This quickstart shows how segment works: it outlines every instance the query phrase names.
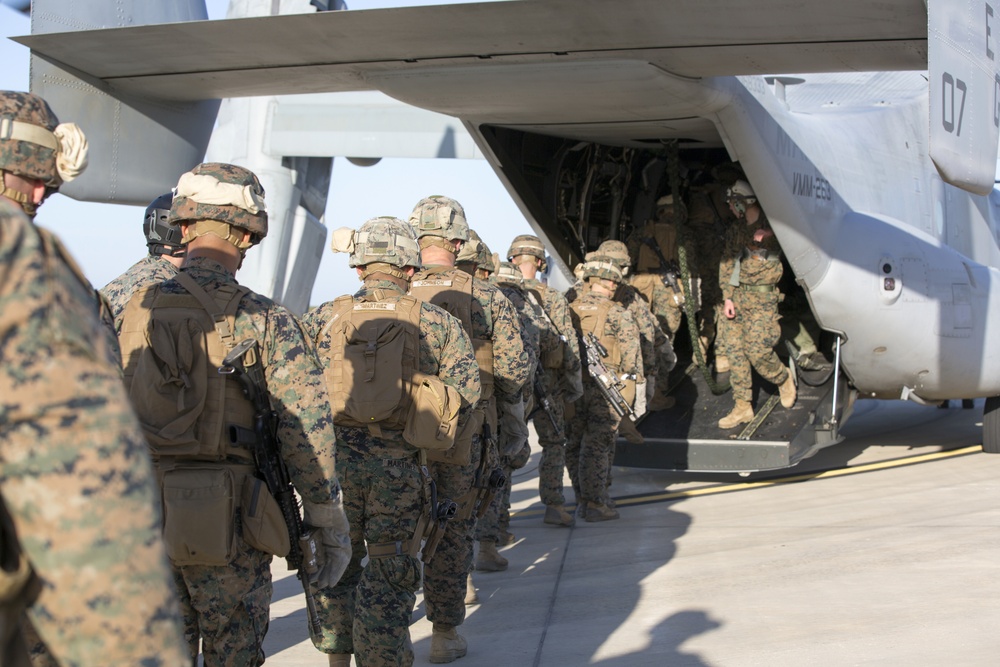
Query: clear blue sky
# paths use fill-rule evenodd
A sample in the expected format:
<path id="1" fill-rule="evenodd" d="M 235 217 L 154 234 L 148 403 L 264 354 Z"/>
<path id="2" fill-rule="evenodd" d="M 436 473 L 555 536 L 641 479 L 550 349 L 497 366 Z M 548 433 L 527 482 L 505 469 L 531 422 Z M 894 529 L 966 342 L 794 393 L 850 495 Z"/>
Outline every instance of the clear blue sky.
<path id="1" fill-rule="evenodd" d="M 420 159 L 386 159 L 372 167 L 356 167 L 344 159 L 335 159 L 331 189 L 326 212 L 326 225 L 331 229 L 343 226 L 357 227 L 369 218 L 381 215 L 394 215 L 405 219 L 419 198 L 434 194 L 450 195 L 464 205 L 471 224 L 484 238 L 493 251 L 503 253 L 515 235 L 532 232 L 526 221 L 488 164 L 484 160 Z M 77 202 L 57 193 L 40 208 L 36 221 L 59 234 L 95 286 L 101 287 L 126 269 L 146 253 L 141 227 L 144 208 Z M 28 90 L 28 50 L 5 37 L 30 33 L 28 17 L 0 5 L 0 73 L 0 89 Z M 356 290 L 358 282 L 354 271 L 348 268 L 346 255 L 335 255 L 326 250 L 310 302 L 316 304 Z M 431 0 L 348 0 L 348 6 L 354 10 L 404 6 L 451 3 Z M 207 0 L 210 19 L 224 18 L 229 0 Z"/>

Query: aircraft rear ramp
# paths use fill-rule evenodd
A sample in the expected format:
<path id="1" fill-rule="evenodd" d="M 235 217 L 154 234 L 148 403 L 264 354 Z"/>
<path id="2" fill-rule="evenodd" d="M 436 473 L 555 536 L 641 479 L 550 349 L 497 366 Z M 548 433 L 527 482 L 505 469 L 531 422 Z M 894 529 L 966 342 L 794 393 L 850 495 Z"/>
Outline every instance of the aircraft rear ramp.
<path id="1" fill-rule="evenodd" d="M 754 430 L 745 425 L 729 430 L 718 429 L 717 423 L 733 406 L 732 392 L 714 395 L 700 369 L 690 366 L 675 369 L 671 376 L 672 391 L 677 403 L 669 409 L 647 414 L 637 426 L 646 441 L 642 444 L 632 444 L 619 436 L 614 464 L 618 466 L 699 472 L 752 472 L 790 467 L 824 447 L 841 441 L 837 431 L 854 401 L 842 375 L 837 386 L 837 423 L 832 419 L 834 407 L 834 380 L 832 371 L 799 371 L 798 396 L 792 409 L 783 408 L 777 400 L 777 388 L 755 377 L 753 408 L 758 418 L 767 413 Z M 729 374 L 721 374 L 716 380 L 726 382 Z"/>

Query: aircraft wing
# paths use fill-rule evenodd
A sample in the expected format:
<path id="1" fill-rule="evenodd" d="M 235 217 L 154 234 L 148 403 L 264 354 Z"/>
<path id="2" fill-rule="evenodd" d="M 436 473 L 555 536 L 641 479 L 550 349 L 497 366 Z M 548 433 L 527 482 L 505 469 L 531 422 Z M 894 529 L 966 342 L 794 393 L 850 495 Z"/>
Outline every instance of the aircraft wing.
<path id="1" fill-rule="evenodd" d="M 527 63 L 584 66 L 593 61 L 640 61 L 682 78 L 787 72 L 922 70 L 927 66 L 927 10 L 922 0 L 753 0 L 719 0 L 700 2 L 677 0 L 528 0 L 375 10 L 335 12 L 165 24 L 32 35 L 15 39 L 46 60 L 53 61 L 114 94 L 183 102 L 215 98 L 378 89 L 396 97 L 392 87 L 409 73 L 462 71 L 463 76 Z M 434 110 L 455 111 L 444 101 Z"/>

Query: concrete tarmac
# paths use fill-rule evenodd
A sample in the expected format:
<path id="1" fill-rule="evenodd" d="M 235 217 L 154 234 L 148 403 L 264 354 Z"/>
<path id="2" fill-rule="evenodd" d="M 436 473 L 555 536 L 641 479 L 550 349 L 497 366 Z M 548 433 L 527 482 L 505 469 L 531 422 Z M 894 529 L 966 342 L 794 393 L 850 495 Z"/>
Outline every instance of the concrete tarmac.
<path id="1" fill-rule="evenodd" d="M 791 469 L 765 475 L 686 475 L 648 470 L 615 468 L 612 488 L 622 519 L 563 528 L 544 525 L 537 490 L 537 453 L 515 477 L 511 529 L 518 541 L 502 551 L 511 564 L 506 572 L 473 574 L 481 603 L 470 607 L 461 632 L 469 642 L 469 655 L 453 663 L 465 667 L 669 666 L 779 666 L 826 665 L 991 666 L 1000 664 L 1000 457 L 980 453 L 982 400 L 970 411 L 953 402 L 948 410 L 894 402 L 860 401 L 844 432 L 846 440 Z M 276 561 L 271 627 L 265 645 L 268 666 L 326 665 L 326 659 L 309 643 L 299 583 Z M 411 631 L 418 666 L 428 664 L 431 629 L 418 594 Z"/>

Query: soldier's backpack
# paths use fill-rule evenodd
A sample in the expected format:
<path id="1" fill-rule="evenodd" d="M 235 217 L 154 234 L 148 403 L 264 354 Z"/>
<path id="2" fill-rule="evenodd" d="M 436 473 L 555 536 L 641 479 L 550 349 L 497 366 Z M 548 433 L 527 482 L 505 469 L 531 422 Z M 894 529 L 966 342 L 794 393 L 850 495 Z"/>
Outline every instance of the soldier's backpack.
<path id="1" fill-rule="evenodd" d="M 423 273 L 411 282 L 409 293 L 419 299 L 440 307 L 459 320 L 472 342 L 476 360 L 479 367 L 481 391 L 479 404 L 456 437 L 455 446 L 449 450 L 430 453 L 427 460 L 467 466 L 471 460 L 471 445 L 474 435 L 480 432 L 484 419 L 482 407 L 493 395 L 493 351 L 492 340 L 476 338 L 473 333 L 472 314 L 474 304 L 472 276 L 457 269 L 448 269 L 443 273 L 432 269 Z"/>
<path id="2" fill-rule="evenodd" d="M 220 461 L 229 456 L 250 458 L 249 444 L 254 436 L 254 409 L 243 394 L 238 382 L 218 373 L 218 368 L 235 343 L 235 316 L 241 300 L 249 290 L 237 284 L 225 285 L 210 295 L 189 275 L 180 271 L 175 278 L 188 292 L 167 294 L 157 285 L 141 291 L 126 305 L 119 339 L 123 357 L 125 384 L 154 457 L 167 456 L 206 461 Z"/>
<path id="3" fill-rule="evenodd" d="M 589 333 L 593 333 L 607 350 L 608 354 L 604 361 L 609 370 L 617 372 L 621 366 L 621 354 L 620 347 L 617 337 L 612 335 L 607 325 L 608 314 L 616 303 L 610 299 L 603 299 L 599 301 L 593 301 L 588 299 L 578 298 L 570 304 L 571 313 L 575 328 L 583 339 Z"/>
<path id="4" fill-rule="evenodd" d="M 334 420 L 337 425 L 366 428 L 378 438 L 383 429 L 402 430 L 402 437 L 411 445 L 430 450 L 444 450 L 452 447 L 456 436 L 460 399 L 458 392 L 438 378 L 419 372 L 419 343 L 421 303 L 411 296 L 402 296 L 397 300 L 385 301 L 380 290 L 376 290 L 372 301 L 355 301 L 350 295 L 336 299 L 332 317 L 320 332 L 315 342 L 328 337 L 331 357 L 324 371 Z"/>

